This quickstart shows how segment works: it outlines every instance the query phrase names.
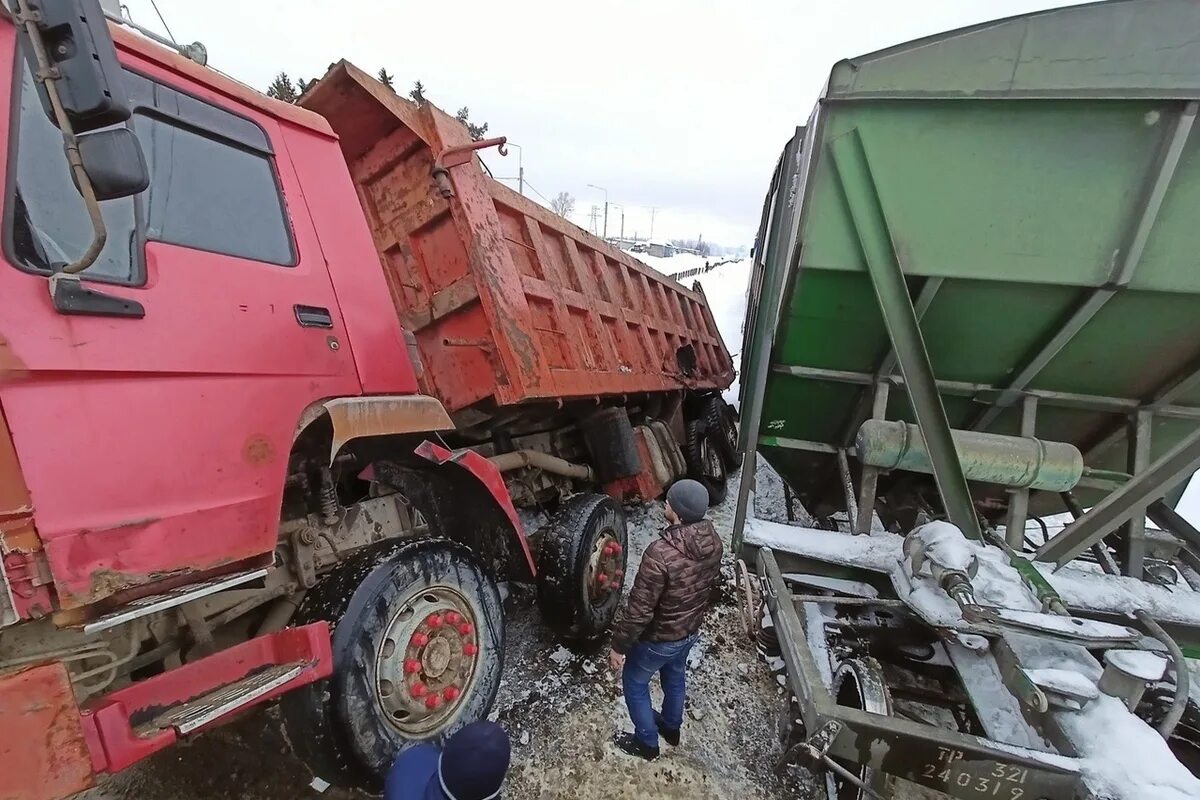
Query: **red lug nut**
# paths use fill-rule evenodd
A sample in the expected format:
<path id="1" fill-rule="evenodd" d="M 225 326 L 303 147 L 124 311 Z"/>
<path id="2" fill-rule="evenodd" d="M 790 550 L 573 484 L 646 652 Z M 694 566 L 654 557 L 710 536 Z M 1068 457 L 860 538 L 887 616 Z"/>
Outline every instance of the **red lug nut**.
<path id="1" fill-rule="evenodd" d="M 407 674 L 415 674 L 421 671 L 421 661 L 414 659 L 407 659 L 404 664 L 404 672 Z"/>
<path id="2" fill-rule="evenodd" d="M 608 575 L 604 573 L 600 573 L 597 578 L 600 584 L 607 584 L 609 580 Z"/>
<path id="3" fill-rule="evenodd" d="M 473 629 L 471 623 L 464 622 L 458 626 L 458 631 L 461 635 L 465 636 L 470 634 Z"/>
<path id="4" fill-rule="evenodd" d="M 459 688 L 455 686 L 448 686 L 443 692 L 443 697 L 446 702 L 452 702 L 460 696 L 461 692 Z"/>
<path id="5" fill-rule="evenodd" d="M 444 617 L 445 622 L 450 625 L 454 625 L 460 623 L 461 617 L 457 612 L 451 611 L 446 613 Z"/>
<path id="6" fill-rule="evenodd" d="M 427 635 L 422 633 L 415 633 L 410 640 L 410 645 L 416 647 L 421 648 L 428 644 L 429 639 Z"/>
<path id="7" fill-rule="evenodd" d="M 430 694 L 425 701 L 425 705 L 427 709 L 432 710 L 436 709 L 441 704 L 441 697 L 436 694 Z"/>
<path id="8" fill-rule="evenodd" d="M 622 570 L 618 570 L 614 572 L 614 580 L 619 581 L 623 578 L 623 574 L 624 574 Z"/>
<path id="9" fill-rule="evenodd" d="M 468 656 L 474 656 L 480 651 L 477 645 L 473 643 L 466 643 L 463 648 L 463 653 Z"/>
<path id="10" fill-rule="evenodd" d="M 426 618 L 426 624 L 431 628 L 438 629 L 443 623 L 442 617 L 436 614 L 433 614 Z"/>
<path id="11" fill-rule="evenodd" d="M 620 554 L 623 548 L 619 543 L 615 543 L 612 545 L 614 549 L 614 554 Z"/>
<path id="12" fill-rule="evenodd" d="M 603 555 L 607 556 L 611 556 L 616 554 L 616 548 L 615 544 L 610 543 L 603 548 Z"/>
<path id="13" fill-rule="evenodd" d="M 427 692 L 427 688 L 425 684 L 419 682 L 414 684 L 410 688 L 410 694 L 415 698 L 419 698 L 425 696 Z"/>

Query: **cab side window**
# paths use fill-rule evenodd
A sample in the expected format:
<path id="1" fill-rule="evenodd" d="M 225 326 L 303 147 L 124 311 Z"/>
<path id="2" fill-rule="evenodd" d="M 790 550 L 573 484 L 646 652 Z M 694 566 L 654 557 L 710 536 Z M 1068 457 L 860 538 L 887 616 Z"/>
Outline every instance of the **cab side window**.
<path id="1" fill-rule="evenodd" d="M 71 263 L 91 244 L 93 232 L 86 208 L 71 176 L 58 129 L 46 116 L 37 94 L 31 72 L 26 66 L 22 71 L 15 135 L 17 139 L 15 169 L 6 206 L 6 227 L 12 252 L 21 266 L 37 272 L 52 272 L 56 265 Z M 124 198 L 101 203 L 101 209 L 108 233 L 106 244 L 97 260 L 87 271 L 88 278 L 128 284 L 142 282 L 138 265 L 135 198 Z"/>
<path id="2" fill-rule="evenodd" d="M 144 281 L 141 254 L 145 241 L 152 240 L 283 266 L 295 265 L 295 253 L 281 192 L 274 171 L 269 140 L 256 123 L 128 71 L 124 74 L 135 111 L 130 123 L 140 141 L 151 174 L 150 188 L 139 196 L 100 203 L 109 235 L 98 261 L 86 271 L 89 279 L 136 285 Z M 21 267 L 45 274 L 78 257 L 91 241 L 91 227 L 84 204 L 70 176 L 59 133 L 43 111 L 28 68 L 23 68 L 16 136 L 16 165 L 5 226 L 11 253 Z"/>
<path id="3" fill-rule="evenodd" d="M 292 247 L 275 178 L 267 157 L 214 139 L 169 120 L 138 114 L 133 125 L 148 163 L 151 179 L 146 212 L 146 237 L 155 240 L 280 265 L 294 264 Z"/>

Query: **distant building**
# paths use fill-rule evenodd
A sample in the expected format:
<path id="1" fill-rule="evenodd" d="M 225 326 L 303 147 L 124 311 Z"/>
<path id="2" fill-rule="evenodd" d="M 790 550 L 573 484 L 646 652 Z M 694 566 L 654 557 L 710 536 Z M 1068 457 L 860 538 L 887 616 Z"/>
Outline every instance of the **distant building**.
<path id="1" fill-rule="evenodd" d="M 649 242 L 646 246 L 646 251 L 648 255 L 664 258 L 674 256 L 677 251 L 673 245 L 661 242 Z"/>

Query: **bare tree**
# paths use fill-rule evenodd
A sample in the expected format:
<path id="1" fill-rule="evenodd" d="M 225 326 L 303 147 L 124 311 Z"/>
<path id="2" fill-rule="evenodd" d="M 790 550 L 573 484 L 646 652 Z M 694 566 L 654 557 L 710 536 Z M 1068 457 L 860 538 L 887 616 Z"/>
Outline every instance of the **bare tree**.
<path id="1" fill-rule="evenodd" d="M 564 191 L 560 191 L 550 202 L 550 206 L 552 211 L 562 217 L 569 218 L 575 208 L 575 197 Z"/>

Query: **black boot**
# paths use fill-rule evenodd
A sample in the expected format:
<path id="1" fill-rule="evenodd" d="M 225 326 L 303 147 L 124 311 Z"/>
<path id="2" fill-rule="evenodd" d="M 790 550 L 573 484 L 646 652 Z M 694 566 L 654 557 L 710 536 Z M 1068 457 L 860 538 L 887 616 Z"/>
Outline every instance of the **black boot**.
<path id="1" fill-rule="evenodd" d="M 659 757 L 660 753 L 658 747 L 650 748 L 642 742 L 632 733 L 620 733 L 614 739 L 614 744 L 625 753 L 651 761 Z"/>
<path id="2" fill-rule="evenodd" d="M 678 746 L 680 742 L 680 729 L 667 727 L 662 716 L 659 712 L 655 711 L 654 717 L 660 736 L 669 744 L 673 746 Z"/>

